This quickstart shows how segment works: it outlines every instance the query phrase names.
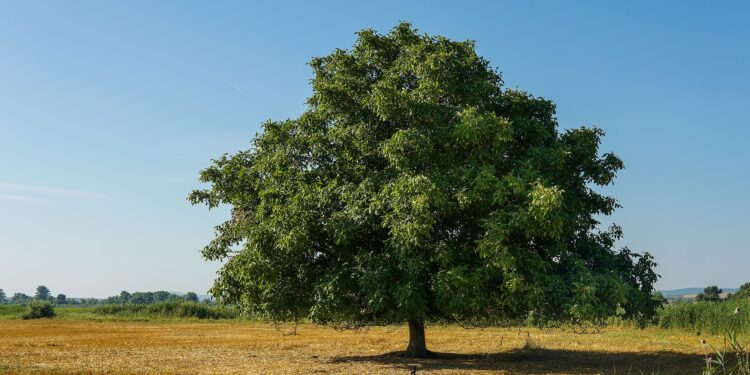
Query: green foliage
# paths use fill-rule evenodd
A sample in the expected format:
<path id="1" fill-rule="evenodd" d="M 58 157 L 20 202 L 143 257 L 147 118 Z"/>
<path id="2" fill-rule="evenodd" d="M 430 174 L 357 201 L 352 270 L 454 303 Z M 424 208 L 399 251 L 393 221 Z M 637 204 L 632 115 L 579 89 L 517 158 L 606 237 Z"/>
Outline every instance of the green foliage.
<path id="1" fill-rule="evenodd" d="M 4 304 L 8 302 L 7 297 L 3 289 L 0 289 L 0 304 Z"/>
<path id="2" fill-rule="evenodd" d="M 703 341 L 706 364 L 702 374 L 707 375 L 721 374 L 738 375 L 746 375 L 750 374 L 750 352 L 748 352 L 747 347 L 738 340 L 736 332 L 731 332 L 724 335 L 724 349 L 719 349 L 715 346 Z"/>
<path id="3" fill-rule="evenodd" d="M 183 297 L 185 301 L 191 302 L 195 302 L 195 303 L 199 302 L 199 300 L 197 294 L 193 292 L 187 292 Z"/>
<path id="4" fill-rule="evenodd" d="M 750 333 L 750 301 L 743 299 L 729 300 L 719 303 L 705 301 L 701 302 L 678 302 L 669 304 L 658 311 L 658 326 L 664 328 L 678 328 L 694 330 L 712 334 L 726 334 L 730 332 Z"/>
<path id="5" fill-rule="evenodd" d="M 132 294 L 126 291 L 121 291 L 120 295 L 109 297 L 102 301 L 105 304 L 131 303 L 136 304 L 151 304 L 170 301 L 176 301 L 183 300 L 183 297 L 177 295 L 166 291 L 146 292 L 133 292 Z"/>
<path id="6" fill-rule="evenodd" d="M 668 302 L 667 298 L 665 297 L 664 297 L 663 293 L 659 291 L 656 291 L 652 293 L 652 300 L 660 307 L 667 304 Z"/>
<path id="7" fill-rule="evenodd" d="M 183 318 L 206 319 L 235 319 L 241 317 L 237 309 L 218 306 L 214 306 L 192 302 L 182 301 L 171 301 L 153 304 L 138 304 L 102 305 L 93 308 L 92 312 L 97 315 L 108 316 L 114 316 L 122 318 L 171 318 L 178 319 Z"/>
<path id="8" fill-rule="evenodd" d="M 36 300 L 45 301 L 51 296 L 51 292 L 50 291 L 46 286 L 42 285 L 41 285 L 37 287 L 36 292 L 35 298 Z"/>
<path id="9" fill-rule="evenodd" d="M 723 291 L 716 286 L 707 286 L 704 291 L 696 296 L 696 301 L 706 301 L 717 302 L 721 300 L 720 295 Z"/>
<path id="10" fill-rule="evenodd" d="M 59 305 L 67 304 L 67 298 L 65 294 L 58 294 L 55 299 L 55 303 Z"/>
<path id="11" fill-rule="evenodd" d="M 55 312 L 54 307 L 51 303 L 44 301 L 34 301 L 29 304 L 27 308 L 27 312 L 22 315 L 22 319 L 26 320 L 30 319 L 51 318 L 55 316 Z"/>
<path id="12" fill-rule="evenodd" d="M 19 318 L 26 311 L 26 307 L 22 305 L 15 305 L 12 304 L 8 305 L 0 305 L 0 318 Z"/>
<path id="13" fill-rule="evenodd" d="M 12 296 L 10 302 L 14 304 L 18 304 L 25 303 L 33 299 L 27 295 L 26 294 L 17 292 Z"/>
<path id="14" fill-rule="evenodd" d="M 600 232 L 597 217 L 611 214 L 618 206 L 614 198 L 600 194 L 597 187 L 610 185 L 623 164 L 615 155 L 598 151 L 603 132 L 593 127 L 558 131 L 554 103 L 518 90 L 503 89 L 500 75 L 476 52 L 474 43 L 422 35 L 404 22 L 386 36 L 364 29 L 351 50 L 339 50 L 311 61 L 314 76 L 307 110 L 297 119 L 266 122 L 249 150 L 223 156 L 199 174 L 209 189 L 193 191 L 188 200 L 213 208 L 225 203 L 232 207 L 231 219 L 216 227 L 216 238 L 202 251 L 205 259 L 225 261 L 211 292 L 221 302 L 239 305 L 255 314 L 277 320 L 311 319 L 316 322 L 349 325 L 379 324 L 418 319 L 451 319 L 473 324 L 529 318 L 538 325 L 551 321 L 600 321 L 622 309 L 624 318 L 648 319 L 659 304 L 650 297 L 656 280 L 653 257 L 613 248 L 622 233 L 618 226 Z"/>
<path id="15" fill-rule="evenodd" d="M 56 318 L 67 320 L 83 321 L 87 320 L 100 321 L 176 321 L 187 319 L 215 320 L 220 319 L 241 319 L 242 315 L 239 309 L 232 307 L 226 307 L 202 303 L 198 304 L 182 301 L 172 301 L 168 302 L 148 305 L 101 305 L 91 306 L 77 305 L 55 306 L 54 310 Z M 22 305 L 0 305 L 0 319 L 21 319 L 27 312 L 30 307 Z"/>
<path id="16" fill-rule="evenodd" d="M 736 299 L 745 298 L 750 298 L 750 283 L 745 283 L 740 286 L 739 290 L 732 294 L 731 293 L 731 298 L 738 298 Z"/>

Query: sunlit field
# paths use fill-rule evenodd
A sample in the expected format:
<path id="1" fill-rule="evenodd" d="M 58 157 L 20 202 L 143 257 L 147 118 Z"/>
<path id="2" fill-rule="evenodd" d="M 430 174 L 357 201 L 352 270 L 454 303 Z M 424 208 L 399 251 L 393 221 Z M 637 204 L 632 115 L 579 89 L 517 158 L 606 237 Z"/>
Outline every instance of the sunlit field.
<path id="1" fill-rule="evenodd" d="M 665 329 L 607 328 L 598 333 L 581 334 L 566 330 L 545 331 L 532 328 L 465 329 L 455 326 L 430 326 L 427 330 L 428 347 L 437 353 L 436 358 L 417 360 L 399 357 L 398 352 L 403 350 L 407 339 L 407 329 L 402 326 L 372 328 L 358 331 L 340 331 L 308 324 L 299 325 L 294 335 L 293 326 L 276 327 L 266 324 L 239 321 L 225 322 L 100 322 L 57 319 L 43 319 L 34 321 L 0 320 L 0 371 L 14 373 L 46 372 L 131 373 L 408 373 L 416 367 L 417 373 L 583 374 L 684 374 L 699 373 L 704 363 L 701 338 L 720 346 L 723 338 L 716 336 L 697 336 L 694 331 Z"/>

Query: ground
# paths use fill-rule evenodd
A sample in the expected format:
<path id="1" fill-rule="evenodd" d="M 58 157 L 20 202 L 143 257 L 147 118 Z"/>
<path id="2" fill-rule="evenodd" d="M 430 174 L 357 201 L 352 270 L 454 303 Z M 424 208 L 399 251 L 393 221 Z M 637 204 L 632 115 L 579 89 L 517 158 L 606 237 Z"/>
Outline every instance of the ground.
<path id="1" fill-rule="evenodd" d="M 699 374 L 704 363 L 701 339 L 720 345 L 723 341 L 717 336 L 696 336 L 695 332 L 658 329 L 608 328 L 598 333 L 579 334 L 566 330 L 543 331 L 533 328 L 464 329 L 459 327 L 427 326 L 427 343 L 429 348 L 438 353 L 436 359 L 414 360 L 400 357 L 397 352 L 406 348 L 408 332 L 406 326 L 380 327 L 357 331 L 342 331 L 306 324 L 299 326 L 293 335 L 291 326 L 277 327 L 266 324 L 243 322 L 100 322 L 45 319 L 33 321 L 0 320 L 0 373 L 218 373 L 343 373 L 352 374 L 375 373 L 410 373 L 415 367 L 418 373 L 578 374 Z"/>

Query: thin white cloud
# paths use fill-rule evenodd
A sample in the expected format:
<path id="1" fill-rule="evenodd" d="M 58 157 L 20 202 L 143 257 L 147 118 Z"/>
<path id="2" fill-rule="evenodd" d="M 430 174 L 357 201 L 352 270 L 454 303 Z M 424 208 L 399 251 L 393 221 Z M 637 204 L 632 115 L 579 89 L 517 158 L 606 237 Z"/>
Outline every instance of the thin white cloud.
<path id="1" fill-rule="evenodd" d="M 244 92 L 244 90 L 229 80 L 225 78 L 223 78 L 224 82 L 228 84 L 229 86 L 233 88 L 239 92 Z"/>
<path id="2" fill-rule="evenodd" d="M 49 195 L 64 196 L 82 198 L 94 198 L 101 197 L 101 194 L 89 191 L 74 189 L 67 189 L 51 187 L 32 185 L 0 182 L 0 190 L 19 192 L 30 194 Z M 22 197 L 19 195 L 5 195 L 8 197 Z"/>
<path id="3" fill-rule="evenodd" d="M 16 195 L 6 194 L 0 194 L 0 201 L 12 202 L 27 203 L 48 203 L 48 201 L 32 197 Z"/>

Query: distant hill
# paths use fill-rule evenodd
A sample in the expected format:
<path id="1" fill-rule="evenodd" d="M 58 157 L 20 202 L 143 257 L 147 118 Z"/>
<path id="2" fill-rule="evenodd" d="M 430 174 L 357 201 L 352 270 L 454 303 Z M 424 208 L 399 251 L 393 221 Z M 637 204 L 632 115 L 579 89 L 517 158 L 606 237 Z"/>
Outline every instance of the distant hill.
<path id="1" fill-rule="evenodd" d="M 693 295 L 698 294 L 703 292 L 704 288 L 695 287 L 693 288 L 688 288 L 669 290 L 659 290 L 665 298 L 676 297 L 687 295 Z M 738 288 L 720 288 L 726 293 L 732 293 L 738 290 Z"/>

